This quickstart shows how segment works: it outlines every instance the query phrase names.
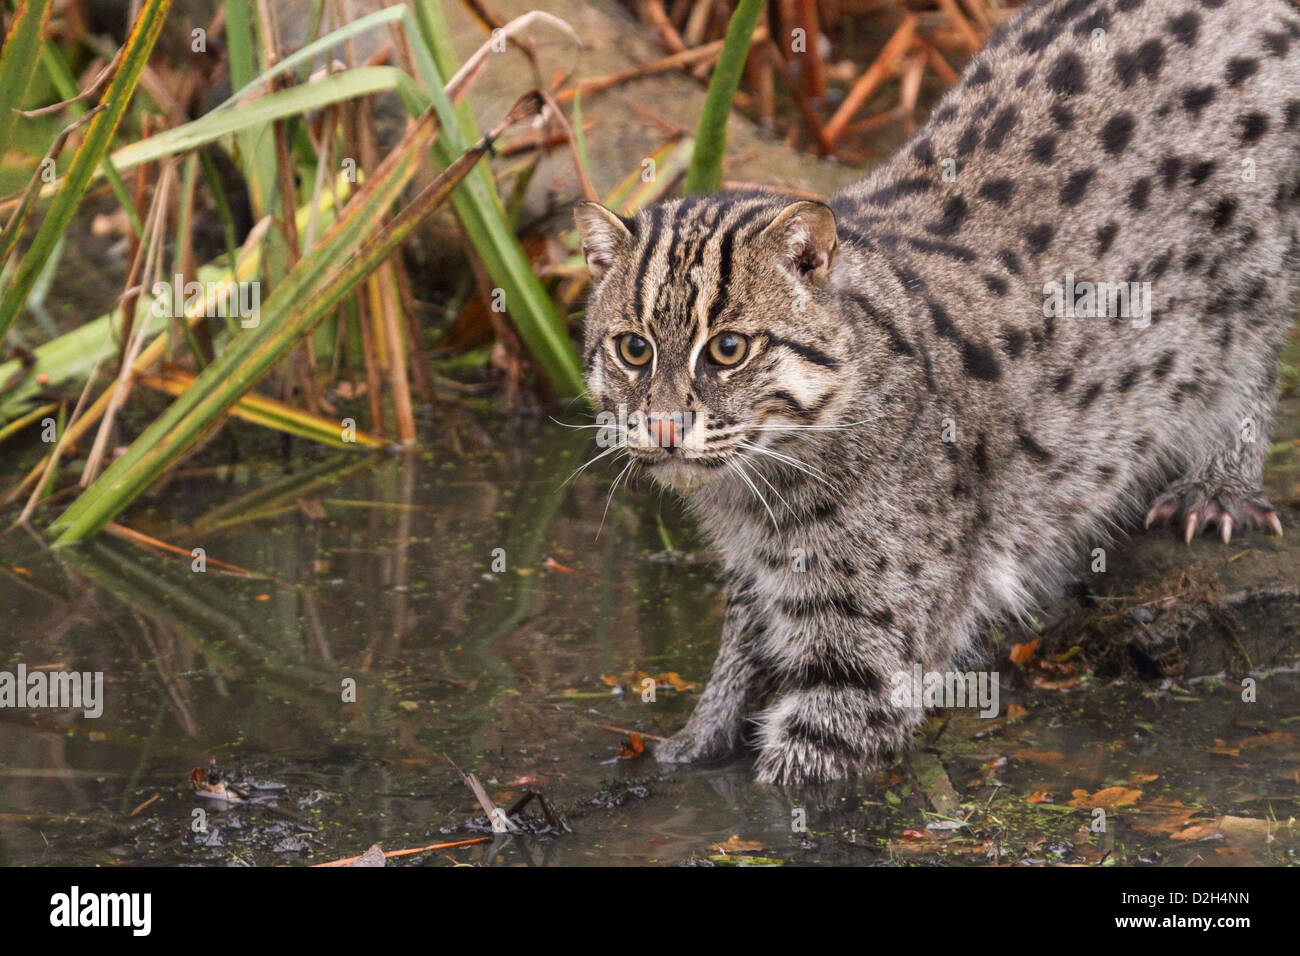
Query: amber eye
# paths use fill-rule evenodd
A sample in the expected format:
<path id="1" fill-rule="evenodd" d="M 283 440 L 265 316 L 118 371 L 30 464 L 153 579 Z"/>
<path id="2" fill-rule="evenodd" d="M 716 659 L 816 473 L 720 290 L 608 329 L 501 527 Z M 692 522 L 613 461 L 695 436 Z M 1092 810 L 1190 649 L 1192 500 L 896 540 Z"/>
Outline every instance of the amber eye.
<path id="1" fill-rule="evenodd" d="M 746 337 L 737 333 L 729 332 L 722 332 L 710 339 L 707 346 L 709 358 L 716 364 L 722 366 L 734 366 L 743 360 L 747 353 L 749 343 Z"/>
<path id="2" fill-rule="evenodd" d="M 650 343 L 642 337 L 633 333 L 628 333 L 619 337 L 617 341 L 617 347 L 619 355 L 629 366 L 638 367 L 646 365 L 652 357 L 652 349 Z"/>

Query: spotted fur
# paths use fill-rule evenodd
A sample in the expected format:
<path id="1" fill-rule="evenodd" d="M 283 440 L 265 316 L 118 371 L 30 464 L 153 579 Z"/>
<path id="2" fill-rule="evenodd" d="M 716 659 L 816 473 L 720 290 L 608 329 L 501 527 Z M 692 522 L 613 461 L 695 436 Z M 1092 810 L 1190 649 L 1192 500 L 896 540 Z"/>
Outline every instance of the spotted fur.
<path id="1" fill-rule="evenodd" d="M 628 451 L 638 470 L 681 492 L 719 553 L 731 588 L 714 675 L 686 727 L 659 749 L 664 760 L 709 760 L 753 742 L 763 781 L 824 781 L 865 771 L 908 742 L 922 714 L 891 704 L 888 689 L 897 671 L 946 669 L 969 659 L 982 622 L 1024 612 L 1164 487 L 1151 513 L 1191 532 L 1277 522 L 1259 490 L 1275 402 L 1275 373 L 1294 310 L 1300 217 L 1300 14 L 1285 0 L 1050 0 L 1032 5 L 1001 27 L 920 131 L 894 158 L 823 205 L 753 193 L 667 201 L 626 220 L 587 204 L 577 214 L 595 281 L 588 308 L 584 356 L 591 396 L 600 410 L 692 413 L 679 447 L 663 448 L 643 422 L 627 428 Z M 1151 282 L 1151 322 L 1044 314 L 1045 283 Z M 749 337 L 749 354 L 734 368 L 709 363 L 707 343 L 723 330 Z M 641 370 L 620 361 L 617 339 L 629 332 L 651 342 L 654 358 Z"/>

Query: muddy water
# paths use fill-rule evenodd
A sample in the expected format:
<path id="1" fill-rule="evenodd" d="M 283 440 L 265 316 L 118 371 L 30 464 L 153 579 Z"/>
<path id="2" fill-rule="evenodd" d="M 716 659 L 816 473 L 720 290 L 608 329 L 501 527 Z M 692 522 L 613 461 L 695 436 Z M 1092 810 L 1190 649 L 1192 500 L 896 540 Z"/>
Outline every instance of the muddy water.
<path id="1" fill-rule="evenodd" d="M 1300 677 L 1293 671 L 1295 642 L 1275 643 L 1267 664 L 1254 660 L 1256 702 L 1245 705 L 1238 673 L 1143 680 L 1122 665 L 1102 671 L 1074 612 L 1059 615 L 1024 668 L 1007 661 L 1009 647 L 1034 635 L 1008 631 L 990 653 L 1002 675 L 999 717 L 947 711 L 932 719 L 916 753 L 851 788 L 831 793 L 783 792 L 753 784 L 745 757 L 723 767 L 660 770 L 649 735 L 670 733 L 684 722 L 713 657 L 722 609 L 719 588 L 699 542 L 672 502 L 643 487 L 608 494 L 616 467 L 563 481 L 591 452 L 586 434 L 545 423 L 485 424 L 430 428 L 427 448 L 416 455 L 193 463 L 124 520 L 188 553 L 166 557 L 114 538 L 55 559 L 15 534 L 0 542 L 0 670 L 51 668 L 104 673 L 104 708 L 97 720 L 64 710 L 0 709 L 0 864 L 113 864 L 298 865 L 357 855 L 376 842 L 389 851 L 471 839 L 489 833 L 483 811 L 448 759 L 479 778 L 497 803 L 508 807 L 531 787 L 545 795 L 516 814 L 524 834 L 396 858 L 391 865 L 911 863 L 1245 864 L 1295 862 L 1300 764 Z M 1145 596 L 1121 571 L 1090 616 L 1129 621 Z M 187 778 L 214 758 L 239 803 L 196 795 Z M 653 703 L 641 700 L 641 675 L 660 678 Z M 633 756 L 624 730 L 642 731 L 647 754 Z M 222 574 L 218 561 L 263 574 L 254 580 Z M 204 548 L 208 570 L 194 572 L 191 548 Z M 1178 574 L 1156 598 L 1177 592 L 1191 588 Z M 1205 540 L 1187 560 L 1216 552 Z"/>

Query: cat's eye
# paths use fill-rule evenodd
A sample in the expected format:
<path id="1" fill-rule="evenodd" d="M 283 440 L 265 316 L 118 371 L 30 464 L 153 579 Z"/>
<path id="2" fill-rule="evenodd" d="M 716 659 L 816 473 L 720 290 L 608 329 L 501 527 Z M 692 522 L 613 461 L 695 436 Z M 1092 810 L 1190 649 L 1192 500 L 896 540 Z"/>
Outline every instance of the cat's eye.
<path id="1" fill-rule="evenodd" d="M 745 336 L 732 332 L 722 332 L 711 338 L 707 345 L 708 356 L 711 361 L 720 366 L 734 366 L 740 363 L 745 357 L 748 351 L 749 341 Z"/>
<path id="2" fill-rule="evenodd" d="M 627 333 L 619 337 L 617 341 L 617 352 L 624 362 L 633 367 L 641 367 L 647 364 L 652 356 L 652 347 L 646 339 L 634 333 Z"/>

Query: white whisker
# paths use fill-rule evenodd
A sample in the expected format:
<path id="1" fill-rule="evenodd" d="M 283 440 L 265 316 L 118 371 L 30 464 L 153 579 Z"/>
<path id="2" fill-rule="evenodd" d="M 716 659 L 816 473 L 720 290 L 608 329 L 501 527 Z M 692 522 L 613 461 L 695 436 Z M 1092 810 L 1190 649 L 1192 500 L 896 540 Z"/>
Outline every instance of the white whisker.
<path id="1" fill-rule="evenodd" d="M 600 423 L 586 424 L 573 424 L 562 422 L 551 416 L 550 421 L 559 426 L 574 429 L 588 429 L 611 428 L 616 426 L 606 425 Z"/>
<path id="2" fill-rule="evenodd" d="M 738 459 L 729 459 L 727 463 L 729 468 L 742 479 L 749 488 L 764 507 L 769 515 L 774 528 L 779 532 L 779 525 L 772 510 L 757 488 L 744 471 L 737 466 Z"/>
<path id="3" fill-rule="evenodd" d="M 829 482 L 829 476 L 814 467 L 802 461 L 782 453 L 747 442 L 742 441 L 737 444 L 743 448 L 768 456 L 792 467 L 812 477 L 819 478 Z"/>
<path id="4" fill-rule="evenodd" d="M 615 479 L 611 486 L 598 530 L 596 536 L 596 540 L 598 540 L 602 531 L 612 499 L 621 479 L 636 465 L 636 460 L 629 457 L 628 463 Z"/>
<path id="5" fill-rule="evenodd" d="M 624 450 L 626 446 L 618 444 L 602 452 L 578 467 L 559 487 L 563 488 L 577 477 L 592 464 L 601 459 L 611 454 L 620 450 Z"/>
<path id="6" fill-rule="evenodd" d="M 868 424 L 868 420 L 830 425 L 767 425 L 751 426 L 743 430 L 754 431 L 786 431 L 809 430 L 819 431 L 842 430 Z"/>
<path id="7" fill-rule="evenodd" d="M 768 487 L 785 507 L 787 512 L 794 513 L 789 503 L 779 491 L 762 473 L 757 467 L 749 473 L 756 477 Z M 739 456 L 736 460 L 739 465 L 749 460 L 747 456 Z"/>

